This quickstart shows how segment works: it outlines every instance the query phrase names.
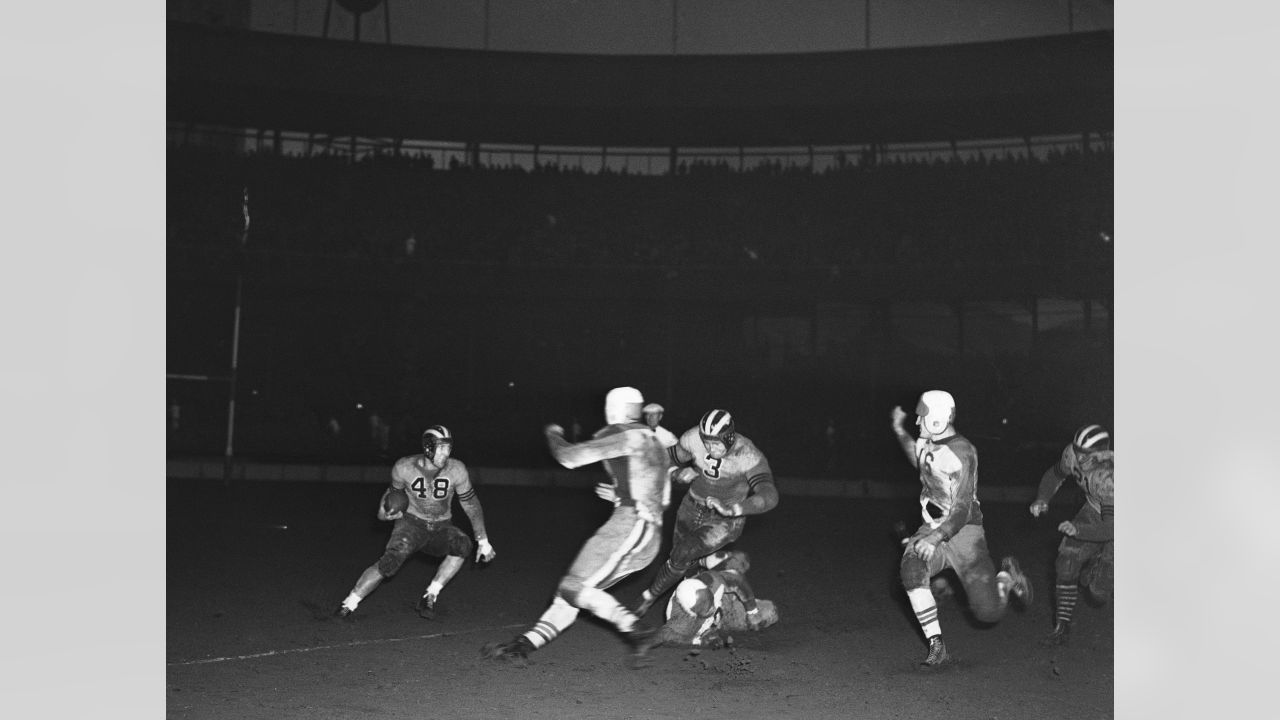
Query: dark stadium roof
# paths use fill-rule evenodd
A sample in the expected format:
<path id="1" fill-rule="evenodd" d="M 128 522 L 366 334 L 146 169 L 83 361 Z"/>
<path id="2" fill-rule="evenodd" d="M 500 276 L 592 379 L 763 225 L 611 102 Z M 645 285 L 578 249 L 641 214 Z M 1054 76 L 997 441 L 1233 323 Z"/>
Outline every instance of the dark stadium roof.
<path id="1" fill-rule="evenodd" d="M 1110 132 L 1113 128 L 1113 32 L 1107 31 L 937 47 L 770 55 L 578 55 L 426 48 L 281 35 L 170 22 L 167 40 L 167 119 L 172 122 L 437 141 L 616 147 L 761 147 L 947 141 Z"/>

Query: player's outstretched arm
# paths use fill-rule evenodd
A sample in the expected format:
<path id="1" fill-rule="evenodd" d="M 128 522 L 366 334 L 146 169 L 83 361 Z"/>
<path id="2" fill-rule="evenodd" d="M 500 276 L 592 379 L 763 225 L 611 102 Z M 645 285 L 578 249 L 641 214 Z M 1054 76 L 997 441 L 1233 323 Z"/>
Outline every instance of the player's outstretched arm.
<path id="1" fill-rule="evenodd" d="M 918 460 L 915 453 L 915 441 L 905 429 L 903 424 L 906 417 L 905 411 L 899 406 L 895 406 L 891 413 L 891 427 L 896 437 L 901 448 L 912 466 L 918 468 Z"/>
<path id="2" fill-rule="evenodd" d="M 638 448 L 640 440 L 634 432 L 623 432 L 611 434 L 578 443 L 570 443 L 564 437 L 563 427 L 552 424 L 545 427 L 544 432 L 551 454 L 562 466 L 572 469 L 610 458 L 623 456 Z"/>

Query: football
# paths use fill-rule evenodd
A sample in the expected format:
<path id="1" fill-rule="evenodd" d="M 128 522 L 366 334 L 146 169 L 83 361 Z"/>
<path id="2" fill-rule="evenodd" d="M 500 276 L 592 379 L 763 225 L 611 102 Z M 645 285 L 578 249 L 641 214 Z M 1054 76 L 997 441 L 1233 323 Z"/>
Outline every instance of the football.
<path id="1" fill-rule="evenodd" d="M 387 492 L 383 502 L 385 510 L 388 514 L 398 512 L 402 512 L 406 510 L 409 504 L 409 499 L 407 494 L 403 489 L 393 488 Z"/>

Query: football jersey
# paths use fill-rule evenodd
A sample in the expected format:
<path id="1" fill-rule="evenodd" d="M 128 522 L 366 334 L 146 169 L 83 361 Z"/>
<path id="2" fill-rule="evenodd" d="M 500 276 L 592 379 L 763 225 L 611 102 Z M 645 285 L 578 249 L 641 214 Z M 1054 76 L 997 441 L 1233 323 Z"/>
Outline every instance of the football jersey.
<path id="1" fill-rule="evenodd" d="M 690 493 L 703 500 L 713 497 L 727 505 L 745 500 L 753 488 L 761 482 L 774 480 L 770 466 L 765 456 L 750 439 L 740 434 L 736 435 L 736 441 L 723 458 L 714 460 L 709 454 L 698 429 L 694 427 L 688 430 L 681 436 L 675 460 L 687 462 L 686 454 L 692 456 L 693 465 L 699 472 L 690 485 Z"/>
<path id="2" fill-rule="evenodd" d="M 1088 453 L 1077 453 L 1071 445 L 1066 445 L 1055 468 L 1055 473 L 1059 478 L 1048 495 L 1050 498 L 1064 478 L 1073 478 L 1084 493 L 1086 502 L 1078 514 L 1075 521 L 1078 527 L 1082 525 L 1095 525 L 1103 520 L 1112 520 L 1114 513 L 1114 491 L 1113 482 L 1114 452 L 1110 450 Z M 1091 532 L 1081 529 L 1080 539 L 1090 539 L 1111 540 L 1110 535 L 1095 538 Z M 1042 496 L 1045 488 L 1041 488 Z"/>
<path id="3" fill-rule="evenodd" d="M 442 468 L 437 468 L 426 459 L 425 455 L 419 454 L 404 457 L 397 461 L 392 472 L 392 486 L 404 490 L 410 499 L 406 513 L 433 523 L 437 523 L 450 520 L 452 503 L 455 493 L 463 503 L 469 501 L 476 496 L 465 464 L 451 456 Z"/>
<path id="4" fill-rule="evenodd" d="M 976 449 L 966 438 L 958 434 L 936 441 L 919 437 L 915 442 L 915 452 L 922 488 L 920 499 L 922 519 L 929 528 L 940 531 L 944 539 L 949 539 L 967 524 L 982 525 L 982 514 L 976 491 L 978 461 Z"/>
<path id="5" fill-rule="evenodd" d="M 596 432 L 590 440 L 574 444 L 557 435 L 548 436 L 553 455 L 564 467 L 575 468 L 599 461 L 612 481 L 619 506 L 635 507 L 640 516 L 651 521 L 660 522 L 669 498 L 670 484 L 667 473 L 668 461 L 668 448 L 676 443 L 674 435 L 663 428 L 651 429 L 642 423 L 609 424 Z"/>

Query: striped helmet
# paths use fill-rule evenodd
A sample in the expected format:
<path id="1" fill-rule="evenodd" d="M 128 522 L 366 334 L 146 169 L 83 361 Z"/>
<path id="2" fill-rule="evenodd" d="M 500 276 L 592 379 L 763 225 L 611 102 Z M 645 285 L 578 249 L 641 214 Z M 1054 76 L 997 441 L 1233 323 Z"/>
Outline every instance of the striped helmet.
<path id="1" fill-rule="evenodd" d="M 1077 452 L 1096 452 L 1110 449 L 1110 436 L 1108 431 L 1098 424 L 1089 424 L 1077 430 L 1073 438 L 1073 445 Z"/>
<path id="2" fill-rule="evenodd" d="M 453 437 L 448 428 L 442 425 L 433 425 L 426 429 L 422 436 L 422 443 L 424 451 L 429 457 L 434 457 L 436 446 L 446 444 L 451 447 L 453 443 Z"/>
<path id="3" fill-rule="evenodd" d="M 725 445 L 726 449 L 731 449 L 736 439 L 736 433 L 733 418 L 727 410 L 721 409 L 714 409 L 703 415 L 698 426 L 699 432 L 704 443 L 709 439 L 718 439 Z"/>

